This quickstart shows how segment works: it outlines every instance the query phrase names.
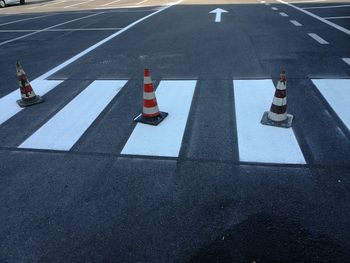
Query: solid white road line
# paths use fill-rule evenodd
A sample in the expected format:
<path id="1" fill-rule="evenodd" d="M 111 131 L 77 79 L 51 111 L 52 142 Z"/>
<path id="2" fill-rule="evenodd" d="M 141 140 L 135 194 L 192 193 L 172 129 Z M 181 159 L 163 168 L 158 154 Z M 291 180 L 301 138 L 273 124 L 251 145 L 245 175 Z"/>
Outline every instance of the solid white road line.
<path id="1" fill-rule="evenodd" d="M 233 84 L 234 92 L 238 140 L 240 161 L 249 162 L 275 163 L 296 164 L 305 164 L 305 160 L 293 132 L 292 128 L 287 129 L 263 125 L 260 122 L 264 112 L 269 110 L 272 102 L 275 90 L 273 82 L 268 78 L 263 80 L 234 80 Z"/>
<path id="2" fill-rule="evenodd" d="M 350 58 L 342 58 L 343 61 L 349 65 L 350 65 Z"/>
<path id="3" fill-rule="evenodd" d="M 102 6 L 107 6 L 121 1 L 122 0 L 117 0 L 115 1 L 109 2 L 100 6 L 104 7 Z"/>
<path id="4" fill-rule="evenodd" d="M 116 96 L 127 81 L 115 80 L 96 80 L 91 84 L 61 110 L 25 141 L 18 148 L 44 149 L 57 150 L 70 150 L 72 146 L 76 143 L 83 134 L 111 101 Z"/>
<path id="5" fill-rule="evenodd" d="M 273 7 L 271 7 L 272 10 L 277 11 L 278 9 L 279 8 Z"/>
<path id="6" fill-rule="evenodd" d="M 301 1 L 293 1 L 289 3 L 293 3 L 296 4 L 303 3 L 314 3 L 326 1 L 327 0 L 303 0 Z"/>
<path id="7" fill-rule="evenodd" d="M 321 93 L 326 100 L 346 126 L 350 130 L 350 112 L 349 108 L 350 94 L 350 79 L 312 79 L 312 81 L 317 88 Z"/>
<path id="8" fill-rule="evenodd" d="M 75 19 L 71 20 L 49 27 L 39 30 L 36 31 L 19 37 L 5 41 L 0 43 L 0 46 L 25 38 L 31 36 L 48 30 L 56 27 L 60 26 L 77 21 L 91 17 L 99 15 L 104 13 L 105 12 L 101 12 L 97 13 L 89 15 Z"/>
<path id="9" fill-rule="evenodd" d="M 350 16 L 341 16 L 337 17 L 322 17 L 325 19 L 346 19 L 350 18 Z"/>
<path id="10" fill-rule="evenodd" d="M 16 101 L 20 99 L 20 93 L 19 89 L 18 89 L 14 91 L 5 96 L 0 99 L 0 125 L 22 110 L 23 108 L 19 107 Z M 32 80 L 31 84 L 36 94 L 42 96 L 63 82 L 64 81 L 48 80 L 43 80 L 37 79 L 33 81 Z"/>
<path id="11" fill-rule="evenodd" d="M 50 29 L 45 31 L 48 32 L 54 32 L 79 31 L 114 31 L 123 29 L 121 28 L 78 28 L 76 29 Z M 30 32 L 34 32 L 38 30 L 0 30 L 0 33 L 13 33 Z"/>
<path id="12" fill-rule="evenodd" d="M 63 7 L 64 8 L 69 8 L 84 4 L 94 1 L 96 0 L 89 0 L 87 1 L 83 1 L 85 2 L 78 3 L 71 5 Z"/>
<path id="13" fill-rule="evenodd" d="M 334 6 L 321 6 L 311 7 L 307 7 L 303 8 L 304 10 L 307 9 L 324 9 L 335 8 L 350 7 L 350 5 L 336 5 Z"/>
<path id="14" fill-rule="evenodd" d="M 39 16 L 27 18 L 13 21 L 8 22 L 0 24 L 0 26 L 2 26 L 16 23 L 26 21 L 32 20 L 45 17 L 52 16 L 50 15 L 41 15 L 43 16 Z"/>
<path id="15" fill-rule="evenodd" d="M 286 13 L 282 12 L 279 13 L 279 14 L 284 17 L 288 17 L 288 15 Z"/>
<path id="16" fill-rule="evenodd" d="M 182 2 L 184 0 L 180 0 L 178 1 L 170 4 L 146 16 L 139 19 L 125 27 L 119 31 L 109 36 L 88 48 L 79 53 L 71 58 L 40 76 L 38 79 L 44 79 L 50 76 L 60 70 L 89 53 L 107 42 L 123 33 L 136 25 L 153 16 L 177 4 Z"/>
<path id="17" fill-rule="evenodd" d="M 291 23 L 296 26 L 302 26 L 302 24 L 295 20 L 290 20 Z"/>
<path id="18" fill-rule="evenodd" d="M 52 2 L 47 4 L 41 5 L 36 5 L 32 7 L 26 8 L 27 9 L 34 9 L 44 7 L 50 6 L 62 3 L 67 1 L 68 0 L 64 0 L 62 1 Z"/>
<path id="19" fill-rule="evenodd" d="M 121 154 L 134 155 L 161 156 L 168 157 L 178 157 L 184 132 L 196 84 L 196 80 L 183 80 L 169 81 L 165 80 L 160 82 L 160 84 L 156 91 L 156 95 L 159 108 L 161 111 L 168 112 L 169 115 L 157 126 L 148 125 L 140 123 L 137 124 L 122 151 Z"/>
<path id="20" fill-rule="evenodd" d="M 298 7 L 294 5 L 289 3 L 282 0 L 276 0 L 279 2 L 285 4 L 298 10 L 326 24 L 333 27 L 334 28 L 340 31 L 349 35 L 350 35 L 350 30 L 349 30 L 334 23 L 327 20 L 312 13 L 308 11 Z"/>
<path id="21" fill-rule="evenodd" d="M 314 33 L 309 33 L 307 34 L 319 43 L 322 44 L 329 44 L 329 42 L 328 42 L 316 34 Z"/>

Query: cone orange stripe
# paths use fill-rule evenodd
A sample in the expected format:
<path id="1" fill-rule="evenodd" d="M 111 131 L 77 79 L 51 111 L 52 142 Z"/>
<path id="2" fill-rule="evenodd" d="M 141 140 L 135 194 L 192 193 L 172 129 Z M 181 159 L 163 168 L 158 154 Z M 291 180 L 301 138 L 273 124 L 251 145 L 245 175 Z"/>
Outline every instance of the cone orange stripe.
<path id="1" fill-rule="evenodd" d="M 153 92 L 154 91 L 153 84 L 144 84 L 144 92 Z"/>
<path id="2" fill-rule="evenodd" d="M 144 107 L 149 108 L 157 106 L 157 102 L 156 99 L 151 99 L 153 100 L 144 100 Z"/>
<path id="3" fill-rule="evenodd" d="M 160 115 L 160 114 L 159 110 L 157 113 L 149 114 L 147 114 L 143 113 L 143 116 L 146 117 L 156 117 Z"/>

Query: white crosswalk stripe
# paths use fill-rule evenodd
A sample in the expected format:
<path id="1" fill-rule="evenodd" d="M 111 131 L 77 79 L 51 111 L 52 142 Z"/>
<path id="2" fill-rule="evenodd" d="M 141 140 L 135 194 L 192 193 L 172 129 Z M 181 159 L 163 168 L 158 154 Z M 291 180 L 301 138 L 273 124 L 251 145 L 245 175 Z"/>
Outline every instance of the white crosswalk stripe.
<path id="1" fill-rule="evenodd" d="M 152 126 L 140 123 L 138 123 L 122 151 L 122 154 L 174 157 L 178 157 L 185 128 L 196 84 L 196 81 L 192 80 L 180 80 L 176 81 L 162 81 L 156 91 L 156 95 L 160 111 L 168 112 L 169 116 L 162 121 L 158 126 Z"/>
<path id="2" fill-rule="evenodd" d="M 339 117 L 347 127 L 350 130 L 350 111 L 349 107 L 350 97 L 350 79 L 313 79 L 312 81 Z"/>
<path id="3" fill-rule="evenodd" d="M 16 102 L 16 101 L 21 98 L 19 89 L 18 89 L 14 91 L 5 96 L 0 99 L 0 125 L 24 109 L 20 107 L 19 106 Z M 42 96 L 53 89 L 61 83 L 62 83 L 62 81 L 54 80 L 49 80 L 37 79 L 33 81 L 32 80 L 31 84 L 36 94 Z"/>
<path id="4" fill-rule="evenodd" d="M 99 115 L 109 103 L 119 92 L 126 82 L 127 81 L 96 80 L 83 91 L 35 133 L 19 146 L 20 148 L 48 149 L 53 150 L 69 150 Z"/>
<path id="5" fill-rule="evenodd" d="M 237 126 L 240 161 L 249 162 L 278 163 L 305 164 L 305 160 L 295 137 L 292 129 L 278 128 L 269 126 L 261 125 L 260 121 L 264 112 L 269 110 L 275 90 L 273 83 L 269 78 L 264 80 L 234 80 L 234 88 Z"/>

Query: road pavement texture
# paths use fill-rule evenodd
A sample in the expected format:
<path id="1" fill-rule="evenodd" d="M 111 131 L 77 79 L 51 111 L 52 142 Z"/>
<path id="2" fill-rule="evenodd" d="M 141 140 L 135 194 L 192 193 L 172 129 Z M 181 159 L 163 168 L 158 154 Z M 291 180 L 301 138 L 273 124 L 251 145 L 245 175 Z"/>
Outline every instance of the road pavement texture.
<path id="1" fill-rule="evenodd" d="M 350 97 L 350 2 L 320 1 L 288 2 L 284 1 L 178 1 L 70 1 L 31 1 L 26 5 L 11 5 L 0 10 L 0 204 L 0 262 L 350 262 L 350 117 L 348 108 Z M 270 108 L 276 84 L 281 70 L 287 71 L 288 114 L 294 114 L 293 127 L 288 129 L 260 125 L 262 114 Z M 142 110 L 143 68 L 150 68 L 160 110 L 168 112 L 168 117 L 157 127 L 136 124 L 133 120 Z M 22 109 L 17 106 L 16 100 L 20 98 L 15 72 L 16 60 L 21 62 L 35 92 L 45 99 L 44 103 Z"/>

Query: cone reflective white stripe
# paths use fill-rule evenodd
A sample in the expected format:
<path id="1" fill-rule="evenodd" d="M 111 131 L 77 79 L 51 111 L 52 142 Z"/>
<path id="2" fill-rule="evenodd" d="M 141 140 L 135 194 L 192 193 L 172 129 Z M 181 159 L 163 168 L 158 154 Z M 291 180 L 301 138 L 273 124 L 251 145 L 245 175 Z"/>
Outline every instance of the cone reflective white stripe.
<path id="1" fill-rule="evenodd" d="M 151 78 L 149 69 L 144 69 L 144 81 L 143 102 L 143 108 L 141 116 L 136 117 L 134 120 L 137 122 L 141 122 L 146 124 L 157 125 L 165 118 L 168 114 L 164 112 L 160 112 L 158 107 L 152 80 Z"/>
<path id="2" fill-rule="evenodd" d="M 273 100 L 269 111 L 264 113 L 262 118 L 261 123 L 265 125 L 268 125 L 287 128 L 291 127 L 293 116 L 287 113 L 287 109 L 286 86 L 286 82 L 287 84 L 286 76 L 283 70 L 280 75 L 280 78 L 277 84 Z"/>
<path id="3" fill-rule="evenodd" d="M 274 97 L 273 100 L 273 104 L 276 105 L 282 106 L 287 104 L 287 100 L 286 96 L 285 98 L 280 98 Z"/>

